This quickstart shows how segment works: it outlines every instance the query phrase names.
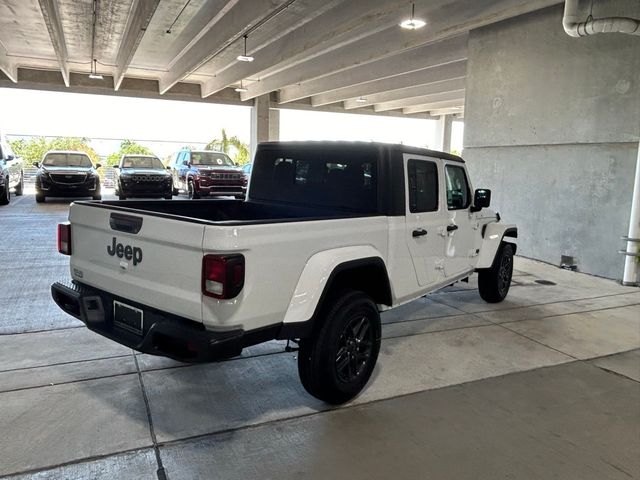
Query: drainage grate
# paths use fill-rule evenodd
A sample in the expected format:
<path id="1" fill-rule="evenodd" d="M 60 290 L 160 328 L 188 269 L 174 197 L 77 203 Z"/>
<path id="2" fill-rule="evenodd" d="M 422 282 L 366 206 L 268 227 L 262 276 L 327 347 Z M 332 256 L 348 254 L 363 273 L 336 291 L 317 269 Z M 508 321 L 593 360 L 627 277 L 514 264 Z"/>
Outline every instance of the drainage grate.
<path id="1" fill-rule="evenodd" d="M 535 280 L 536 283 L 543 285 L 556 285 L 556 283 L 548 280 Z"/>

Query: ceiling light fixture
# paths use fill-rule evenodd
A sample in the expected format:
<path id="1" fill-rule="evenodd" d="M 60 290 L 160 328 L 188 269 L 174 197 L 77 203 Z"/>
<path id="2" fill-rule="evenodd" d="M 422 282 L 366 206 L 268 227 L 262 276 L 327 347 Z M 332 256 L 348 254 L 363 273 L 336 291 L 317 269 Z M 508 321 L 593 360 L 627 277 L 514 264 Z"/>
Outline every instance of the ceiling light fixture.
<path id="1" fill-rule="evenodd" d="M 250 62 L 254 61 L 254 57 L 247 55 L 247 35 L 244 35 L 244 54 L 237 57 L 237 60 L 240 61 L 246 62 Z"/>
<path id="2" fill-rule="evenodd" d="M 414 18 L 415 10 L 415 5 L 416 4 L 412 3 L 411 8 L 411 15 L 410 19 L 402 21 L 399 26 L 405 29 L 414 30 L 424 27 L 426 25 L 425 21 L 420 19 Z"/>
<path id="3" fill-rule="evenodd" d="M 243 81 L 241 80 L 239 86 L 235 88 L 235 91 L 239 93 L 247 92 L 248 90 L 247 88 L 243 86 Z"/>
<path id="4" fill-rule="evenodd" d="M 95 57 L 95 38 L 96 34 L 97 12 L 97 0 L 94 0 L 92 7 L 92 30 L 91 53 L 91 59 L 92 59 L 89 77 L 91 79 L 102 80 L 104 79 L 102 75 L 97 73 L 97 61 Z"/>
<path id="5" fill-rule="evenodd" d="M 367 101 L 367 99 L 365 97 L 361 96 L 356 99 L 357 104 L 358 103 L 366 103 Z"/>

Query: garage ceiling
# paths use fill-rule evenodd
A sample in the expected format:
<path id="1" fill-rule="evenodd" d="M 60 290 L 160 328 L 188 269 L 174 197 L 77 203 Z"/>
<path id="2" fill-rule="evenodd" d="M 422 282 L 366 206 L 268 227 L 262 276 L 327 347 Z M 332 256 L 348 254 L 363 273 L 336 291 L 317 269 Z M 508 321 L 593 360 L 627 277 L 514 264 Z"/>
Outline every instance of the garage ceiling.
<path id="1" fill-rule="evenodd" d="M 4 0 L 0 5 L 0 70 L 13 82 L 46 83 L 101 93 L 106 90 L 137 89 L 141 96 L 188 93 L 208 101 L 242 103 L 270 93 L 275 105 L 409 115 L 426 114 L 461 113 L 464 106 L 467 47 L 466 36 L 470 30 L 561 2 L 557 0 L 424 0 L 415 2 L 415 17 L 426 21 L 426 26 L 416 30 L 401 29 L 398 24 L 410 16 L 412 3 L 405 0 L 40 0 Z M 243 54 L 246 35 L 246 54 L 255 58 L 250 63 L 236 59 Z M 93 67 L 103 80 L 87 78 Z M 247 91 L 235 92 L 240 85 Z"/>

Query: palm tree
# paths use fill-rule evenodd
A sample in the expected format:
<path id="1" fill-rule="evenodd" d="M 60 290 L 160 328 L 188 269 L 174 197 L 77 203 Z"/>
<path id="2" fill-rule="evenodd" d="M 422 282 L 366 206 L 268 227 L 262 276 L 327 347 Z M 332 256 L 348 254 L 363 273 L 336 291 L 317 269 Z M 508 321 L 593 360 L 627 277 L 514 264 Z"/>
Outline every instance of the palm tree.
<path id="1" fill-rule="evenodd" d="M 220 138 L 216 138 L 209 142 L 205 147 L 206 150 L 214 150 L 223 152 L 232 157 L 235 163 L 242 165 L 249 162 L 249 148 L 247 144 L 243 142 L 236 136 L 229 137 L 223 127 Z"/>

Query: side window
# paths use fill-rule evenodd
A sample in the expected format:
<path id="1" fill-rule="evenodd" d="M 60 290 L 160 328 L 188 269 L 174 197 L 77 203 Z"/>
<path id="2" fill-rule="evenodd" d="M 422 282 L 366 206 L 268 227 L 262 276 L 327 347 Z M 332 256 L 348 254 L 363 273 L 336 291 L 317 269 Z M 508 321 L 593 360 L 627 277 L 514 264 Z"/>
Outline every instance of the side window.
<path id="1" fill-rule="evenodd" d="M 429 212 L 438 210 L 438 185 L 437 164 L 434 162 L 419 160 L 408 160 L 409 205 L 411 213 Z"/>
<path id="2" fill-rule="evenodd" d="M 445 169 L 445 173 L 447 193 L 447 204 L 449 210 L 465 209 L 465 208 L 469 207 L 471 198 L 464 168 L 452 165 L 446 165 Z"/>

